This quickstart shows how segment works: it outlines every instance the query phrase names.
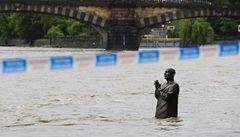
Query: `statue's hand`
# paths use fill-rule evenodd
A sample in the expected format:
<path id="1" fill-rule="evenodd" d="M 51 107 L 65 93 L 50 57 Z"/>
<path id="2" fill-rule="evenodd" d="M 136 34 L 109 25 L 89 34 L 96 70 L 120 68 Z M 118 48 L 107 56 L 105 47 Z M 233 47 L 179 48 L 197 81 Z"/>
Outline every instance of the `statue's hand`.
<path id="1" fill-rule="evenodd" d="M 156 88 L 160 88 L 161 86 L 161 85 L 158 81 L 157 79 L 154 83 L 154 84 Z"/>

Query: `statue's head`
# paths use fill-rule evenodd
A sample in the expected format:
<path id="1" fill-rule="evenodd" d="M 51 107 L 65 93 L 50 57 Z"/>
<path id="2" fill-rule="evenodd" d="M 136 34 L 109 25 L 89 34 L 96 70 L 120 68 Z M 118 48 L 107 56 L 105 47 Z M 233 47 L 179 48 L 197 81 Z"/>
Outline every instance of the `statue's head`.
<path id="1" fill-rule="evenodd" d="M 166 80 L 170 80 L 174 78 L 176 72 L 175 69 L 171 68 L 169 68 L 165 70 L 164 76 Z"/>

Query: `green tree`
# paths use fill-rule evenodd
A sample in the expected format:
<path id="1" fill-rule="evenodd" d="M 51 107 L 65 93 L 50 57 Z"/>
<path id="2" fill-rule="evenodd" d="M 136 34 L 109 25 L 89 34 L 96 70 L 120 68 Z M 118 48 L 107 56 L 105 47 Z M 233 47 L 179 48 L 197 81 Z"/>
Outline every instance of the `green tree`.
<path id="1" fill-rule="evenodd" d="M 63 17 L 53 17 L 48 21 L 50 22 L 49 25 L 52 26 L 57 26 L 61 31 L 64 35 L 65 36 L 69 36 L 78 37 L 82 39 L 86 39 L 88 35 L 89 34 L 91 33 L 89 29 L 88 29 L 89 27 L 87 25 L 75 20 L 62 18 Z"/>
<path id="2" fill-rule="evenodd" d="M 83 40 L 85 40 L 89 38 L 89 37 L 94 38 L 99 37 L 99 35 L 96 30 L 86 24 L 80 22 L 72 19 L 67 19 L 62 17 L 46 15 L 39 14 L 23 13 L 12 13 L 10 14 L 1 14 L 0 17 L 0 39 L 4 40 L 8 40 L 14 38 L 19 38 L 24 40 L 31 45 L 32 45 L 35 39 L 44 38 L 42 37 L 47 36 L 53 38 L 59 37 L 70 36 L 77 37 Z"/>
<path id="3" fill-rule="evenodd" d="M 237 28 L 240 23 L 240 19 L 228 18 L 221 18 L 218 17 L 214 18 L 209 18 L 208 20 L 211 25 L 213 28 L 216 34 L 218 39 L 239 39 L 238 35 L 237 37 L 238 32 Z"/>
<path id="4" fill-rule="evenodd" d="M 72 24 L 73 20 L 65 19 L 67 18 L 57 17 L 52 17 L 51 21 L 49 22 L 51 22 L 51 26 L 57 26 L 60 30 L 61 28 L 61 30 L 65 36 L 69 35 L 68 30 L 67 31 L 68 26 L 70 26 Z"/>
<path id="5" fill-rule="evenodd" d="M 188 19 L 182 20 L 178 23 L 180 24 L 179 29 L 179 35 L 183 40 L 183 45 L 192 45 L 197 44 L 201 45 L 202 44 L 206 44 L 207 42 L 207 40 L 213 40 L 214 32 L 211 26 L 207 21 L 207 20 L 202 18 L 199 18 L 195 19 Z M 211 37 L 208 39 L 206 38 Z"/>
<path id="6" fill-rule="evenodd" d="M 67 31 L 68 30 L 69 35 L 74 36 L 76 36 L 82 39 L 85 39 L 87 36 L 88 31 L 87 28 L 86 30 L 87 26 L 79 22 L 72 22 L 72 24 L 68 27 Z"/>
<path id="7" fill-rule="evenodd" d="M 56 42 L 56 37 L 60 37 L 64 36 L 64 34 L 61 29 L 57 26 L 53 26 L 48 30 L 47 35 L 50 39 L 50 46 L 52 43 L 52 38 L 54 41 L 54 45 Z"/>
<path id="8" fill-rule="evenodd" d="M 239 4 L 240 2 L 239 0 L 219 0 L 217 1 L 221 4 Z"/>
<path id="9" fill-rule="evenodd" d="M 239 0 L 230 0 L 228 1 L 232 4 L 239 4 L 240 2 Z"/>
<path id="10" fill-rule="evenodd" d="M 12 21 L 10 16 L 8 15 L 10 14 L 4 14 L 0 15 L 0 39 L 5 41 L 5 45 L 8 45 L 8 40 L 9 40 L 15 37 L 16 36 L 14 30 L 14 26 L 12 26 L 11 21 Z"/>
<path id="11" fill-rule="evenodd" d="M 50 37 L 57 37 L 64 36 L 64 34 L 61 29 L 57 26 L 53 26 L 48 30 L 47 35 Z"/>
<path id="12" fill-rule="evenodd" d="M 28 13 L 23 13 L 25 14 L 18 13 L 16 17 L 16 31 L 21 39 L 24 39 L 28 44 L 29 42 L 31 46 L 32 45 L 35 39 L 42 38 L 44 35 L 43 24 L 39 21 L 41 20 L 41 16 L 39 15 L 35 15 Z"/>
<path id="13" fill-rule="evenodd" d="M 206 19 L 200 18 L 196 18 L 192 26 L 192 30 L 191 37 L 192 43 L 197 44 L 206 44 L 207 42 L 207 37 L 209 37 L 208 41 L 213 41 L 214 32 L 212 27 L 211 26 L 207 21 Z"/>
<path id="14" fill-rule="evenodd" d="M 184 19 L 186 20 L 181 20 L 179 23 L 180 26 L 179 29 L 180 27 L 179 31 L 179 35 L 182 39 L 183 43 L 183 45 L 186 45 L 191 44 L 191 38 L 192 24 L 191 26 L 192 22 L 191 19 Z"/>
<path id="15" fill-rule="evenodd" d="M 237 32 L 238 21 L 233 19 L 226 18 L 222 18 L 220 21 L 220 28 L 221 32 L 225 35 L 230 34 L 236 34 Z"/>

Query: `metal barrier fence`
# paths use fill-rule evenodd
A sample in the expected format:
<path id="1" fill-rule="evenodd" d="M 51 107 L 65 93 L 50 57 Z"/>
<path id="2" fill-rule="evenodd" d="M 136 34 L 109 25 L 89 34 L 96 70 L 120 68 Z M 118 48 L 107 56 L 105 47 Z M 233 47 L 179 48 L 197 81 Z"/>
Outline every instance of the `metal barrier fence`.
<path id="1" fill-rule="evenodd" d="M 168 48 L 156 50 L 142 50 L 135 52 L 134 51 L 130 52 L 122 52 L 102 53 L 90 55 L 60 56 L 43 57 L 27 58 L 16 58 L 0 59 L 0 68 L 1 74 L 21 73 L 36 72 L 50 71 L 63 70 L 71 70 L 76 69 L 106 67 L 110 67 L 124 65 L 129 65 L 133 64 L 134 65 L 152 63 L 157 63 L 162 61 L 183 60 L 190 60 L 202 58 L 215 57 L 221 57 L 226 56 L 239 55 L 240 43 L 224 43 L 217 46 L 205 46 L 199 47 L 199 46 L 183 48 Z"/>
<path id="2" fill-rule="evenodd" d="M 143 39 L 140 44 L 139 48 L 161 48 L 166 47 L 164 48 L 171 47 L 169 48 L 174 47 L 181 47 L 181 45 L 182 39 L 180 38 L 143 38 Z"/>

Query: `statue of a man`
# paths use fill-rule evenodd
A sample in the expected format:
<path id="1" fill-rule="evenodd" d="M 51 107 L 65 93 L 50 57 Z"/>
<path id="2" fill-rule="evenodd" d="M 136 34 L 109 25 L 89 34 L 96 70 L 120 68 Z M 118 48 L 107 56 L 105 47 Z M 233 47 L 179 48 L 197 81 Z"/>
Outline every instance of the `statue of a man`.
<path id="1" fill-rule="evenodd" d="M 158 80 L 157 79 L 154 83 L 156 89 L 155 90 L 155 96 L 157 100 L 157 103 L 155 117 L 158 118 L 162 119 L 164 118 L 177 117 L 178 115 L 178 103 L 179 87 L 178 82 L 177 84 L 174 80 L 175 73 L 176 73 L 174 69 L 170 68 L 169 68 L 165 71 L 164 76 L 167 82 L 162 84 L 163 85 L 159 84 Z"/>

